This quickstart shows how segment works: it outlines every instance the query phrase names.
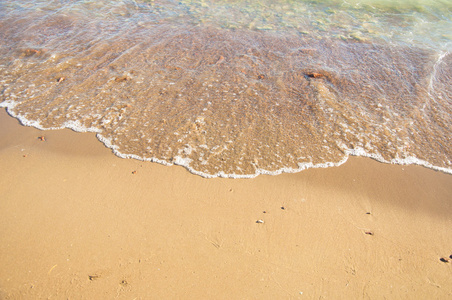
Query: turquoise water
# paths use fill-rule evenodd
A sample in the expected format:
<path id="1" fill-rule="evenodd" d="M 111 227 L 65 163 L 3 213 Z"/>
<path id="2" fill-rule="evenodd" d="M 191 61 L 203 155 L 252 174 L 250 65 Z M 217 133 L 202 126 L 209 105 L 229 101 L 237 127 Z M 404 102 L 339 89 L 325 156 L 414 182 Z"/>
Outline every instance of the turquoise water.
<path id="1" fill-rule="evenodd" d="M 102 142 L 120 156 L 184 166 L 193 173 L 208 177 L 252 177 L 257 175 L 300 171 L 307 168 L 333 166 L 343 163 L 349 155 L 369 156 L 383 162 L 421 165 L 450 173 L 452 169 L 451 135 L 452 131 L 452 54 L 452 3 L 448 1 L 196 1 L 154 1 L 0 1 L 0 104 L 24 124 L 44 129 L 70 128 L 80 131 L 94 131 Z"/>

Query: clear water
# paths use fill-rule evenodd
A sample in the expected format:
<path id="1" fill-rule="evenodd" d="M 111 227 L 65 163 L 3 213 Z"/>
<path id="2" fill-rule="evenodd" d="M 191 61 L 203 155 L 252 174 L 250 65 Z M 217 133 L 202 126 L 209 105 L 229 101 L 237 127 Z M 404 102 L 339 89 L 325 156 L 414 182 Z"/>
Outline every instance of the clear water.
<path id="1" fill-rule="evenodd" d="M 156 1 L 0 1 L 0 104 L 24 124 L 44 129 L 69 128 L 79 131 L 92 131 L 119 156 L 182 165 L 194 173 L 207 177 L 252 177 L 257 175 L 299 171 L 311 167 L 327 167 L 343 163 L 349 155 L 369 156 L 386 163 L 419 164 L 452 174 L 452 80 L 452 3 L 448 1 L 379 1 L 375 0 L 325 1 L 222 1 L 206 0 Z"/>

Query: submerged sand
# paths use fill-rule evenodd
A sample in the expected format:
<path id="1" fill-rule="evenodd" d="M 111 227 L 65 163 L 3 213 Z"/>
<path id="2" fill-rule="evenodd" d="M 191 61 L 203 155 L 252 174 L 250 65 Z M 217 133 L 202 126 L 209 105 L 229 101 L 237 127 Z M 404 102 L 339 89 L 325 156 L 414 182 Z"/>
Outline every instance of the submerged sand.
<path id="1" fill-rule="evenodd" d="M 421 167 L 382 164 L 369 159 L 352 157 L 343 166 L 325 169 L 310 169 L 299 173 L 274 176 L 259 176 L 253 179 L 207 179 L 191 174 L 182 167 L 167 167 L 157 164 L 116 157 L 89 133 L 76 133 L 69 130 L 43 131 L 20 125 L 2 110 L 0 116 L 0 273 L 0 299 L 175 299 L 290 299 L 333 298 L 354 299 L 403 298 L 446 299 L 452 296 L 452 264 L 439 261 L 452 255 L 452 176 Z"/>
<path id="2" fill-rule="evenodd" d="M 413 42 L 401 43 L 396 37 L 401 29 L 391 32 L 391 38 L 381 39 L 371 34 L 367 38 L 336 36 L 338 29 L 324 29 L 317 34 L 301 33 L 290 27 L 280 30 L 226 29 L 222 26 L 192 24 L 192 16 L 182 9 L 175 20 L 161 16 L 147 25 L 140 23 L 140 16 L 147 20 L 155 14 L 154 8 L 132 8 L 128 17 L 113 17 L 112 4 L 100 11 L 85 3 L 51 3 L 38 10 L 14 10 L 9 7 L 7 17 L 0 19 L 0 37 L 6 42 L 0 49 L 0 107 L 6 107 L 25 124 L 40 128 L 70 128 L 80 131 L 99 132 L 98 138 L 121 156 L 186 166 L 193 173 L 207 177 L 254 177 L 259 174 L 277 174 L 316 166 L 340 164 L 349 153 L 372 157 L 385 162 L 418 163 L 452 173 L 451 149 L 452 113 L 452 54 L 447 46 L 422 46 Z M 400 21 L 403 34 L 416 35 L 410 29 L 421 20 Z M 333 24 L 342 24 L 344 28 L 352 26 L 337 20 Z"/>

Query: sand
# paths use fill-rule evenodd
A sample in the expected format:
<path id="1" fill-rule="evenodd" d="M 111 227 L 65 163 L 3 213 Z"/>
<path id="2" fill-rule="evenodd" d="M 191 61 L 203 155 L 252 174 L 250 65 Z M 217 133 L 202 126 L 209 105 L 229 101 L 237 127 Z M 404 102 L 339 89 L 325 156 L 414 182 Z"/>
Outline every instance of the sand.
<path id="1" fill-rule="evenodd" d="M 44 131 L 22 126 L 2 109 L 0 116 L 0 299 L 315 299 L 377 299 L 381 298 L 444 299 L 452 297 L 452 258 L 448 264 L 439 260 L 452 254 L 452 176 L 417 166 L 386 165 L 366 158 L 351 157 L 343 166 L 325 169 L 311 169 L 299 173 L 274 176 L 259 176 L 254 179 L 203 179 L 178 166 L 168 167 L 157 164 L 116 157 L 90 133 L 78 133 L 68 130 Z"/>

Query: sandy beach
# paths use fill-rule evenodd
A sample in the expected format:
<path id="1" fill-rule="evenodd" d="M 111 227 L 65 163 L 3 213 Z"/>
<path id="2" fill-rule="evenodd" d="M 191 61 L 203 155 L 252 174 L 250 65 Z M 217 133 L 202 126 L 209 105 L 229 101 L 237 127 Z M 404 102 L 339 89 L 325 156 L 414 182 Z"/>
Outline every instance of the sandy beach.
<path id="1" fill-rule="evenodd" d="M 90 133 L 77 133 L 70 130 L 43 131 L 23 126 L 1 109 L 0 116 L 0 299 L 383 299 L 450 299 L 452 295 L 452 197 L 452 176 L 417 166 L 387 165 L 365 158 L 351 157 L 343 166 L 325 169 L 310 169 L 299 173 L 274 176 L 259 176 L 254 179 L 205 179 L 177 166 L 169 167 L 158 164 L 116 157 Z"/>

